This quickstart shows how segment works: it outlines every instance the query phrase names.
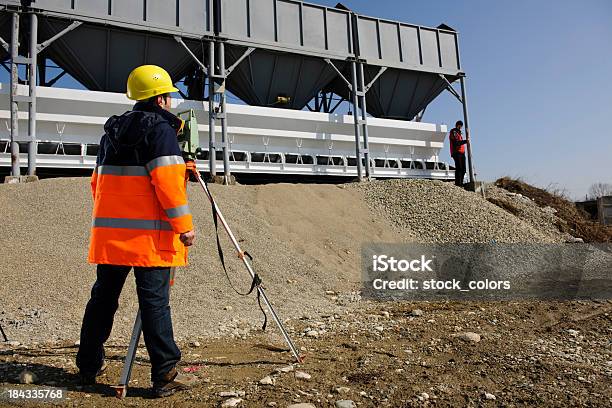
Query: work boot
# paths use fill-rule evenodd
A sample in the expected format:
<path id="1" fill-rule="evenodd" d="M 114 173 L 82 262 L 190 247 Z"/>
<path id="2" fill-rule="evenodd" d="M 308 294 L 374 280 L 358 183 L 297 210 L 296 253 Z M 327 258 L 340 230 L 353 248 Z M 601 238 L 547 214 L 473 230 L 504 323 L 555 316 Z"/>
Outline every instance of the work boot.
<path id="1" fill-rule="evenodd" d="M 107 368 L 107 364 L 105 360 L 103 360 L 102 365 L 99 370 L 95 373 L 89 373 L 79 372 L 79 376 L 80 384 L 84 386 L 96 385 L 96 378 L 102 375 L 106 369 Z"/>
<path id="2" fill-rule="evenodd" d="M 153 393 L 155 397 L 166 397 L 173 394 L 177 391 L 189 389 L 190 388 L 197 383 L 198 379 L 195 375 L 179 373 L 175 368 L 172 368 L 164 377 L 162 381 L 153 384 Z"/>

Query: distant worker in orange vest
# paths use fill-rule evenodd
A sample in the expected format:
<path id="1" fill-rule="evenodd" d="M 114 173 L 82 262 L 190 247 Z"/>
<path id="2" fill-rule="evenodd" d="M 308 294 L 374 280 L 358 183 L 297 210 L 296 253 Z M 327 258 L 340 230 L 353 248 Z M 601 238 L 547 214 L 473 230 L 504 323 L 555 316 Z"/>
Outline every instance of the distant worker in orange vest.
<path id="1" fill-rule="evenodd" d="M 96 378 L 106 368 L 104 346 L 110 334 L 121 291 L 130 270 L 134 269 L 145 343 L 151 362 L 151 376 L 154 396 L 162 397 L 191 386 L 197 380 L 196 376 L 178 373 L 175 367 L 182 355 L 174 340 L 169 301 L 170 267 L 185 266 L 187 261 L 187 247 L 194 244 L 195 234 L 186 194 L 187 170 L 177 140 L 177 132 L 181 130 L 183 122 L 167 110 L 171 107 L 171 92 L 177 92 L 168 73 L 158 66 L 146 65 L 133 69 L 127 81 L 127 97 L 137 101 L 132 110 L 118 116 L 113 116 L 106 122 L 91 183 L 93 198 L 93 216 L 88 261 L 97 265 L 97 277 L 83 318 L 77 362 L 82 383 L 86 385 L 95 384 Z"/>
<path id="2" fill-rule="evenodd" d="M 463 121 L 457 121 L 455 127 L 451 130 L 449 135 L 450 145 L 450 152 L 455 164 L 455 186 L 463 187 L 464 178 L 466 173 L 466 164 L 465 145 L 470 141 L 469 134 L 466 134 L 466 138 L 464 141 L 461 131 L 463 125 Z"/>

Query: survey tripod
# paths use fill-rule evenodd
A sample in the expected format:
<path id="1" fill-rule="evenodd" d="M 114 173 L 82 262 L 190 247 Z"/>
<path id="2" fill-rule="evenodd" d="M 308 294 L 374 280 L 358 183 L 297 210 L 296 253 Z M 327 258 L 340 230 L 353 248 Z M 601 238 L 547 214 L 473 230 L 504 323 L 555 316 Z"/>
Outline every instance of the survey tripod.
<path id="1" fill-rule="evenodd" d="M 252 279 L 251 288 L 245 295 L 251 294 L 255 289 L 259 306 L 262 300 L 279 329 L 291 352 L 298 363 L 303 362 L 303 357 L 298 351 L 268 298 L 265 291 L 260 277 L 254 270 L 251 264 L 252 258 L 248 253 L 242 250 L 236 238 L 216 203 L 206 183 L 195 166 L 195 159 L 199 149 L 199 139 L 197 122 L 193 110 L 185 112 L 179 113 L 179 117 L 187 115 L 182 132 L 179 136 L 179 142 L 185 159 L 188 164 L 188 171 L 193 180 L 199 183 L 206 195 L 211 205 L 213 219 L 217 236 L 217 244 L 220 258 L 224 271 L 227 273 L 218 233 L 218 223 L 222 226 L 231 242 L 238 257 L 242 262 Z M 127 390 L 136 353 L 142 330 L 141 312 L 138 310 L 132 333 L 130 342 L 121 375 L 119 385 L 115 386 L 116 396 L 121 399 L 126 396 Z M 173 286 L 175 268 L 171 268 L 170 283 Z M 262 328 L 265 330 L 267 317 Z"/>
<path id="2" fill-rule="evenodd" d="M 3 329 L 1 323 L 0 325 L 0 332 L 4 340 L 4 342 L 8 342 L 8 339 Z"/>

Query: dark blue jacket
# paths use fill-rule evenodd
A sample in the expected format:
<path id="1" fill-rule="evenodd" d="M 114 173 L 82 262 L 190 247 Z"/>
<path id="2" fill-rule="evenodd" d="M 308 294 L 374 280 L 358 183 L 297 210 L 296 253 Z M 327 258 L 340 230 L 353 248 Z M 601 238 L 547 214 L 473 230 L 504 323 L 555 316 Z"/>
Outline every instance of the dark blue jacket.
<path id="1" fill-rule="evenodd" d="M 147 102 L 137 102 L 132 110 L 120 115 L 116 115 L 109 118 L 104 127 L 105 133 L 101 139 L 96 165 L 137 166 L 144 166 L 153 159 L 163 156 L 182 156 L 177 139 L 177 131 L 181 125 L 181 120 L 171 113 L 157 106 Z"/>

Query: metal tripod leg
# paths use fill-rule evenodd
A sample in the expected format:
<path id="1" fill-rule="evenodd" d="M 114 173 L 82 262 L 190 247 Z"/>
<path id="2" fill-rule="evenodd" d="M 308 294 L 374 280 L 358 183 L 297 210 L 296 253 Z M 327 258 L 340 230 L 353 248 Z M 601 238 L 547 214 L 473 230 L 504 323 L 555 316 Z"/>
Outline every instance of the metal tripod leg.
<path id="1" fill-rule="evenodd" d="M 119 384 L 113 387 L 115 390 L 117 398 L 122 399 L 126 397 L 129 382 L 136 353 L 142 330 L 141 310 L 139 309 L 137 313 L 130 342 L 122 370 Z"/>
<path id="2" fill-rule="evenodd" d="M 239 256 L 242 260 L 252 279 L 255 279 L 255 273 L 234 235 L 230 229 L 226 221 L 215 202 L 206 184 L 201 177 L 198 171 L 195 171 L 195 176 L 208 197 L 210 202 L 215 208 L 218 219 L 221 223 Z M 259 284 L 256 287 L 261 297 L 266 305 L 283 336 L 297 362 L 302 364 L 303 358 L 299 353 L 296 347 L 293 343 L 270 302 L 263 288 Z"/>
<path id="3" fill-rule="evenodd" d="M 142 331 L 142 321 L 140 308 L 138 310 L 132 332 L 131 338 L 121 375 L 119 384 L 113 387 L 115 390 L 117 398 L 121 399 L 125 398 L 131 375 L 132 369 L 135 359 L 137 349 Z M 174 286 L 175 267 L 170 268 L 170 287 Z"/>
<path id="4" fill-rule="evenodd" d="M 0 326 L 0 331 L 3 337 L 4 341 L 4 342 L 8 342 L 8 339 L 1 325 Z"/>

